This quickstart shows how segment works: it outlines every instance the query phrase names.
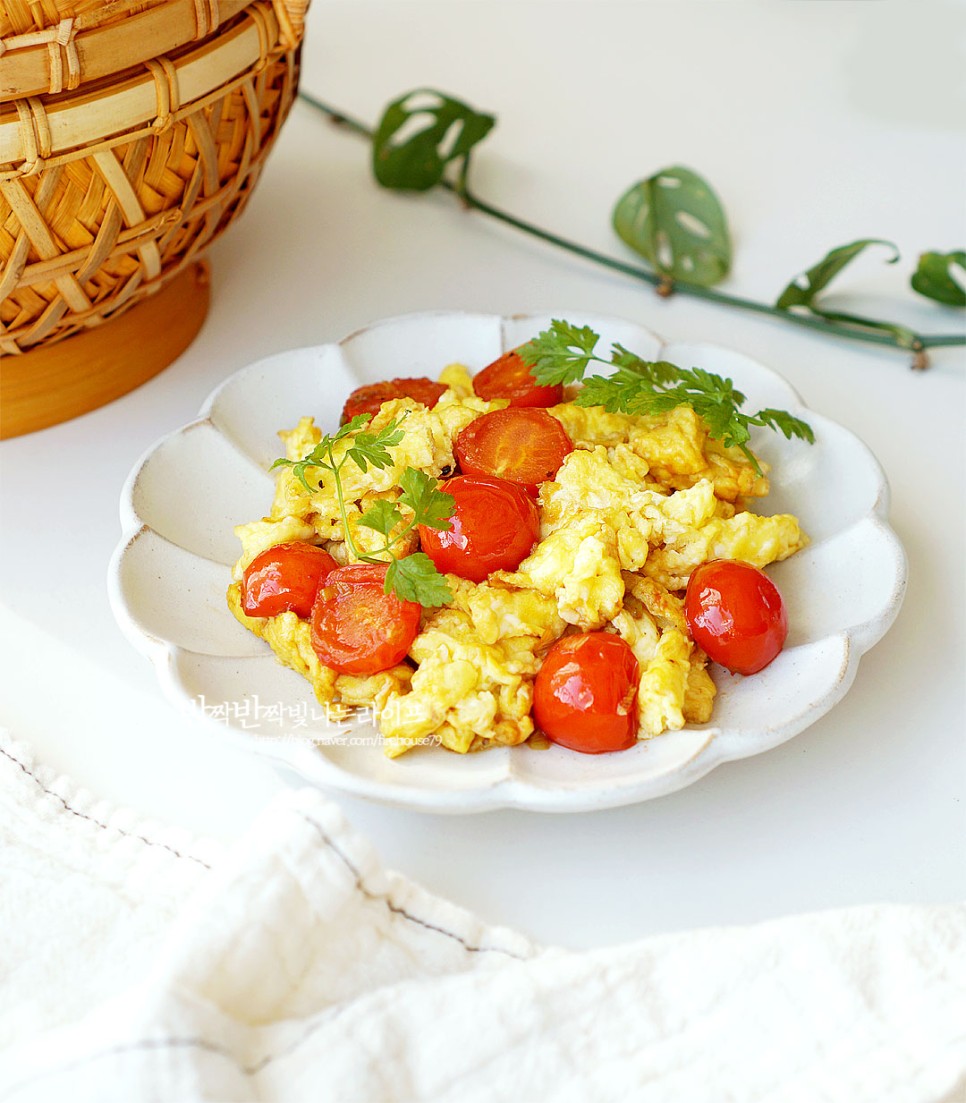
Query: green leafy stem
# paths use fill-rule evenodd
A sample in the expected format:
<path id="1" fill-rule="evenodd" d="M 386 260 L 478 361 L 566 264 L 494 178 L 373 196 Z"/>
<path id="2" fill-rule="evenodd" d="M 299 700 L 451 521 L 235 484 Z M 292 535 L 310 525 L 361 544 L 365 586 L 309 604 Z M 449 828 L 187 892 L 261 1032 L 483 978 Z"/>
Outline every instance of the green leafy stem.
<path id="1" fill-rule="evenodd" d="M 376 432 L 366 430 L 372 415 L 362 414 L 343 424 L 335 434 L 324 435 L 312 451 L 298 461 L 282 458 L 273 462 L 272 469 L 288 467 L 311 495 L 319 488 L 308 481 L 307 472 L 311 469 L 327 470 L 332 477 L 347 547 L 354 560 L 388 566 L 384 587 L 386 593 L 394 592 L 401 599 L 431 607 L 451 603 L 453 595 L 444 577 L 425 553 L 419 552 L 399 556 L 393 551 L 420 525 L 441 530 L 448 529 L 454 508 L 453 496 L 439 490 L 437 480 L 419 469 L 407 467 L 399 478 L 401 493 L 396 501 L 378 499 L 357 519 L 356 524 L 379 533 L 385 542 L 372 552 L 362 552 L 354 540 L 349 520 L 342 475 L 346 463 L 351 459 L 364 474 L 371 467 L 381 471 L 395 463 L 389 449 L 404 440 L 403 418 L 393 420 Z M 346 445 L 338 456 L 336 445 L 344 441 Z M 407 520 L 400 506 L 408 509 L 411 515 Z"/>
<path id="2" fill-rule="evenodd" d="M 794 437 L 814 444 L 814 432 L 807 423 L 785 411 L 769 408 L 748 415 L 740 410 L 747 397 L 735 388 L 731 380 L 697 367 L 683 369 L 666 361 L 647 361 L 619 344 L 613 344 L 609 360 L 596 352 L 601 337 L 591 329 L 555 319 L 549 328 L 516 350 L 541 385 L 583 383 L 573 402 L 583 407 L 602 406 L 606 411 L 640 415 L 658 415 L 679 406 L 690 406 L 705 422 L 712 437 L 743 452 L 760 476 L 763 470 L 748 444 L 754 426 L 780 431 L 788 440 Z M 613 370 L 607 375 L 584 376 L 591 363 L 602 364 Z"/>
<path id="3" fill-rule="evenodd" d="M 826 308 L 820 295 L 834 278 L 866 248 L 881 245 L 892 250 L 891 264 L 899 259 L 895 246 L 880 239 L 862 239 L 829 251 L 820 261 L 789 283 L 773 304 L 726 293 L 711 286 L 727 276 L 731 261 L 731 242 L 723 207 L 708 183 L 690 169 L 679 166 L 664 169 L 630 187 L 615 205 L 612 224 L 619 237 L 648 263 L 646 268 L 594 250 L 536 225 L 486 202 L 471 191 L 468 180 L 472 151 L 494 126 L 496 119 L 433 89 L 416 89 L 390 103 L 375 130 L 302 90 L 299 97 L 340 125 L 372 142 L 374 176 L 382 186 L 397 190 L 425 191 L 438 186 L 455 194 L 466 207 L 597 264 L 655 287 L 662 296 L 679 293 L 722 305 L 769 316 L 825 334 L 905 350 L 913 354 L 912 367 L 928 367 L 927 349 L 966 345 L 965 334 L 921 334 L 903 325 Z M 966 293 L 951 272 L 966 271 L 966 251 L 923 253 L 911 282 L 914 291 L 946 306 L 966 307 Z"/>

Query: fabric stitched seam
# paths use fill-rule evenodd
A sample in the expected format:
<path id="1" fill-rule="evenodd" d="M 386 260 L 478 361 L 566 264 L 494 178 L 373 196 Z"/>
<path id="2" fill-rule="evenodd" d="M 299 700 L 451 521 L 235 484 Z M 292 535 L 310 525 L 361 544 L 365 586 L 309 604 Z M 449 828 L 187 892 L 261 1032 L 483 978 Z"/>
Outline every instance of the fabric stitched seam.
<path id="1" fill-rule="evenodd" d="M 288 1047 L 273 1054 L 268 1054 L 253 1065 L 246 1066 L 228 1050 L 203 1038 L 143 1039 L 109 1048 L 57 1069 L 45 1070 L 5 1089 L 4 1098 L 50 1075 L 62 1075 L 93 1061 L 112 1055 L 144 1049 L 179 1048 L 197 1048 L 222 1057 L 232 1062 L 246 1076 L 256 1075 L 273 1062 L 293 1053 L 321 1027 L 332 1021 L 342 1009 L 329 1009 Z M 360 870 L 320 824 L 304 813 L 298 814 L 317 832 L 326 846 L 345 866 L 352 876 L 355 888 L 370 900 L 383 903 L 391 914 L 405 919 L 425 929 L 442 935 L 457 942 L 469 953 L 495 952 L 520 960 L 528 959 L 503 947 L 474 945 L 455 932 L 428 922 L 391 901 L 387 894 L 374 892 L 366 887 Z M 67 811 L 108 831 L 108 825 L 70 806 L 63 797 L 49 789 L 21 762 L 0 747 L 0 752 L 18 766 L 45 793 L 56 798 Z M 209 868 L 201 859 L 182 854 L 167 845 L 115 828 L 120 833 L 137 839 L 147 845 L 161 846 L 179 857 L 187 857 Z"/>
<path id="2" fill-rule="evenodd" d="M 182 1049 L 195 1048 L 229 1060 L 240 1072 L 249 1077 L 256 1076 L 276 1060 L 289 1056 L 295 1052 L 317 1031 L 339 1017 L 346 1007 L 327 1008 L 299 1037 L 283 1049 L 266 1055 L 252 1065 L 245 1065 L 227 1048 L 201 1037 L 145 1038 L 109 1047 L 59 1067 L 45 1069 L 4 1089 L 2 1098 L 7 1098 L 26 1087 L 52 1076 L 67 1074 L 95 1061 L 108 1057 L 141 1050 Z"/>
<path id="3" fill-rule="evenodd" d="M 400 916 L 425 929 L 445 936 L 457 942 L 470 953 L 482 953 L 486 952 L 499 953 L 518 960 L 529 960 L 524 956 L 499 946 L 481 946 L 470 943 L 457 933 L 429 922 L 412 914 L 399 905 L 393 903 L 387 894 L 373 892 L 365 886 L 361 872 L 319 823 L 304 813 L 298 814 L 317 831 L 325 844 L 344 864 L 354 878 L 356 888 L 368 899 L 383 902 L 392 914 Z"/>
<path id="4" fill-rule="evenodd" d="M 245 1075 L 251 1075 L 254 1069 L 245 1068 L 229 1050 L 200 1038 L 177 1038 L 143 1039 L 110 1047 L 59 1067 L 45 1069 L 14 1084 L 3 1089 L 3 1098 L 8 1098 L 25 1088 L 52 1076 L 64 1075 L 103 1058 L 139 1050 L 183 1048 L 197 1048 L 228 1059 Z"/>
<path id="5" fill-rule="evenodd" d="M 202 859 L 190 854 L 183 853 L 166 843 L 150 839 L 134 832 L 126 831 L 122 828 L 107 824 L 73 807 L 60 795 L 43 784 L 37 776 L 21 761 L 1 747 L 0 753 L 12 762 L 39 787 L 42 792 L 56 799 L 66 811 L 105 830 L 113 830 L 126 837 L 136 839 L 146 845 L 160 847 L 177 857 L 195 862 L 210 870 L 211 866 Z"/>

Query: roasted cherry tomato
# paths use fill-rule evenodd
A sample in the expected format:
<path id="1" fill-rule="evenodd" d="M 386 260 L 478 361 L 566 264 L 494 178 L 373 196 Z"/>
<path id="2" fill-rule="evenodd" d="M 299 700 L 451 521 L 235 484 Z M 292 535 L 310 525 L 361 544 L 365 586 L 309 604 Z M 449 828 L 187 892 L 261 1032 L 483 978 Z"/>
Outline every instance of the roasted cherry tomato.
<path id="1" fill-rule="evenodd" d="M 475 582 L 481 582 L 494 570 L 514 570 L 531 550 L 539 535 L 539 511 L 533 499 L 520 485 L 492 476 L 461 475 L 446 481 L 444 490 L 454 497 L 454 510 L 448 530 L 438 530 L 419 525 L 419 532 L 422 548 L 442 573 L 452 573 Z"/>
<path id="2" fill-rule="evenodd" d="M 427 377 L 415 377 L 413 378 L 398 378 L 362 386 L 353 391 L 349 396 L 344 406 L 341 419 L 344 423 L 361 414 L 378 414 L 381 404 L 392 399 L 410 398 L 430 408 L 434 407 L 447 388 L 444 384 L 435 382 Z"/>
<path id="3" fill-rule="evenodd" d="M 332 556 L 321 547 L 298 541 L 276 545 L 259 554 L 244 571 L 242 587 L 242 609 L 250 617 L 272 617 L 289 609 L 305 620 L 310 616 L 320 582 L 338 565 Z"/>
<path id="4" fill-rule="evenodd" d="M 638 663 L 630 646 L 620 637 L 609 632 L 596 631 L 560 638 L 549 650 L 535 679 L 533 713 L 536 724 L 550 740 L 575 751 L 597 753 L 627 749 L 636 742 L 635 700 L 639 681 Z"/>
<path id="5" fill-rule="evenodd" d="M 508 399 L 511 407 L 547 407 L 563 402 L 563 387 L 559 385 L 543 386 L 531 376 L 530 368 L 515 351 L 508 351 L 479 372 L 473 379 L 473 389 L 477 396 L 485 400 Z"/>
<path id="6" fill-rule="evenodd" d="M 367 675 L 392 667 L 404 659 L 419 629 L 421 608 L 418 603 L 402 600 L 394 593 L 385 594 L 386 565 L 379 564 L 354 563 L 333 570 L 320 588 L 311 614 L 311 644 L 322 663 L 344 674 Z"/>
<path id="7" fill-rule="evenodd" d="M 494 475 L 521 485 L 535 496 L 541 482 L 553 478 L 567 454 L 573 451 L 573 444 L 561 423 L 544 409 L 517 408 L 510 407 L 482 414 L 460 432 L 455 441 L 455 454 L 463 474 Z"/>
<path id="8" fill-rule="evenodd" d="M 774 583 L 760 570 L 748 563 L 731 560 L 715 560 L 698 566 L 691 574 L 686 591 L 685 613 L 694 642 L 713 660 L 735 673 L 752 674 L 767 666 L 781 651 L 787 635 L 787 615 L 782 597 Z"/>

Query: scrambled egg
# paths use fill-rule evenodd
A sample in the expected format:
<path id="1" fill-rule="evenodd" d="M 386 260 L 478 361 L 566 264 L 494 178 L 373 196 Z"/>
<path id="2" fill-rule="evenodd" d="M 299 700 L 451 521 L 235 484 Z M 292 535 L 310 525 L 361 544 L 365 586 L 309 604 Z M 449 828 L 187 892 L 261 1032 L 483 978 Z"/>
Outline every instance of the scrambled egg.
<path id="1" fill-rule="evenodd" d="M 419 632 L 404 663 L 369 677 L 342 675 L 322 664 L 311 646 L 309 624 L 290 611 L 270 618 L 247 617 L 240 604 L 243 569 L 262 551 L 283 541 L 307 541 L 325 547 L 340 564 L 350 559 L 336 489 L 328 472 L 309 468 L 307 489 L 289 468 L 280 468 L 269 516 L 235 528 L 243 548 L 228 593 L 229 608 L 242 624 L 266 641 L 281 662 L 303 675 L 329 713 L 340 717 L 359 705 L 374 709 L 390 757 L 430 740 L 458 753 L 523 742 L 535 731 L 531 713 L 534 680 L 548 646 L 567 632 L 603 629 L 618 634 L 632 648 L 641 671 L 636 703 L 640 739 L 711 719 L 715 690 L 704 655 L 690 639 L 683 609 L 683 592 L 692 569 L 710 558 L 739 558 L 760 567 L 789 556 L 808 543 L 794 516 L 763 516 L 747 511 L 746 499 L 767 495 L 769 482 L 742 453 L 710 438 L 702 420 L 687 406 L 659 416 L 637 417 L 565 403 L 550 409 L 575 444 L 554 478 L 539 488 L 540 538 L 515 571 L 496 571 L 482 584 L 447 575 L 455 599 L 446 607 L 424 610 Z M 405 414 L 405 432 L 387 468 L 363 472 L 351 461 L 341 469 L 346 511 L 354 542 L 363 554 L 377 546 L 378 534 L 355 522 L 377 499 L 397 500 L 400 476 L 408 465 L 443 479 L 457 468 L 453 447 L 459 432 L 481 414 L 507 405 L 476 398 L 467 368 L 450 364 L 439 378 L 449 387 L 432 410 L 408 398 L 386 402 L 368 427 L 373 432 Z M 288 459 L 299 461 L 322 440 L 320 430 L 309 416 L 281 435 Z M 399 553 L 417 550 L 414 532 Z M 337 460 L 349 444 L 342 440 L 335 445 Z"/>

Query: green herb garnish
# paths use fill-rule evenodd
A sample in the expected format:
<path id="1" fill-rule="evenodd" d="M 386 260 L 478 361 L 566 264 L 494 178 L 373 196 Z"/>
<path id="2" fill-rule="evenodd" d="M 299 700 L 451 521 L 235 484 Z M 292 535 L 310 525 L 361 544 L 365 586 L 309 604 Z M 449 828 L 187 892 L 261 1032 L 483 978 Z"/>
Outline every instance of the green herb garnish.
<path id="1" fill-rule="evenodd" d="M 428 556 L 421 552 L 399 557 L 392 551 L 420 524 L 436 529 L 447 530 L 454 507 L 454 497 L 438 489 L 436 478 L 412 467 L 406 467 L 399 481 L 401 494 L 396 502 L 380 498 L 360 516 L 356 524 L 382 534 L 385 543 L 370 554 L 360 552 L 352 537 L 343 489 L 342 470 L 350 458 L 364 474 L 370 467 L 381 470 L 393 465 L 389 449 L 403 441 L 405 433 L 401 423 L 405 416 L 395 418 L 376 433 L 366 430 L 372 415 L 364 414 L 353 418 L 333 434 L 323 436 L 317 445 L 301 460 L 277 459 L 271 468 L 288 467 L 311 494 L 318 489 L 307 480 L 306 472 L 312 468 L 327 471 L 332 475 L 347 545 L 354 559 L 370 563 L 389 563 L 385 583 L 385 593 L 395 592 L 400 599 L 418 602 L 425 606 L 438 606 L 452 601 L 453 595 L 445 579 Z M 347 446 L 337 451 L 336 445 L 344 441 Z M 411 515 L 408 520 L 401 507 L 405 507 Z"/>
<path id="2" fill-rule="evenodd" d="M 748 446 L 751 427 L 767 427 L 783 433 L 786 438 L 796 437 L 814 443 L 814 433 L 807 423 L 782 410 L 763 409 L 752 415 L 740 411 L 746 396 L 734 388 L 731 380 L 697 367 L 684 369 L 665 361 L 646 361 L 619 344 L 613 344 L 609 360 L 595 352 L 601 337 L 589 327 L 577 327 L 563 320 L 553 320 L 550 328 L 516 350 L 540 385 L 584 382 L 573 402 L 582 407 L 601 406 L 607 411 L 641 415 L 661 414 L 681 405 L 688 405 L 706 422 L 710 435 L 728 447 L 738 447 L 761 475 L 760 464 Z M 601 363 L 613 369 L 612 374 L 584 377 L 590 363 Z"/>

